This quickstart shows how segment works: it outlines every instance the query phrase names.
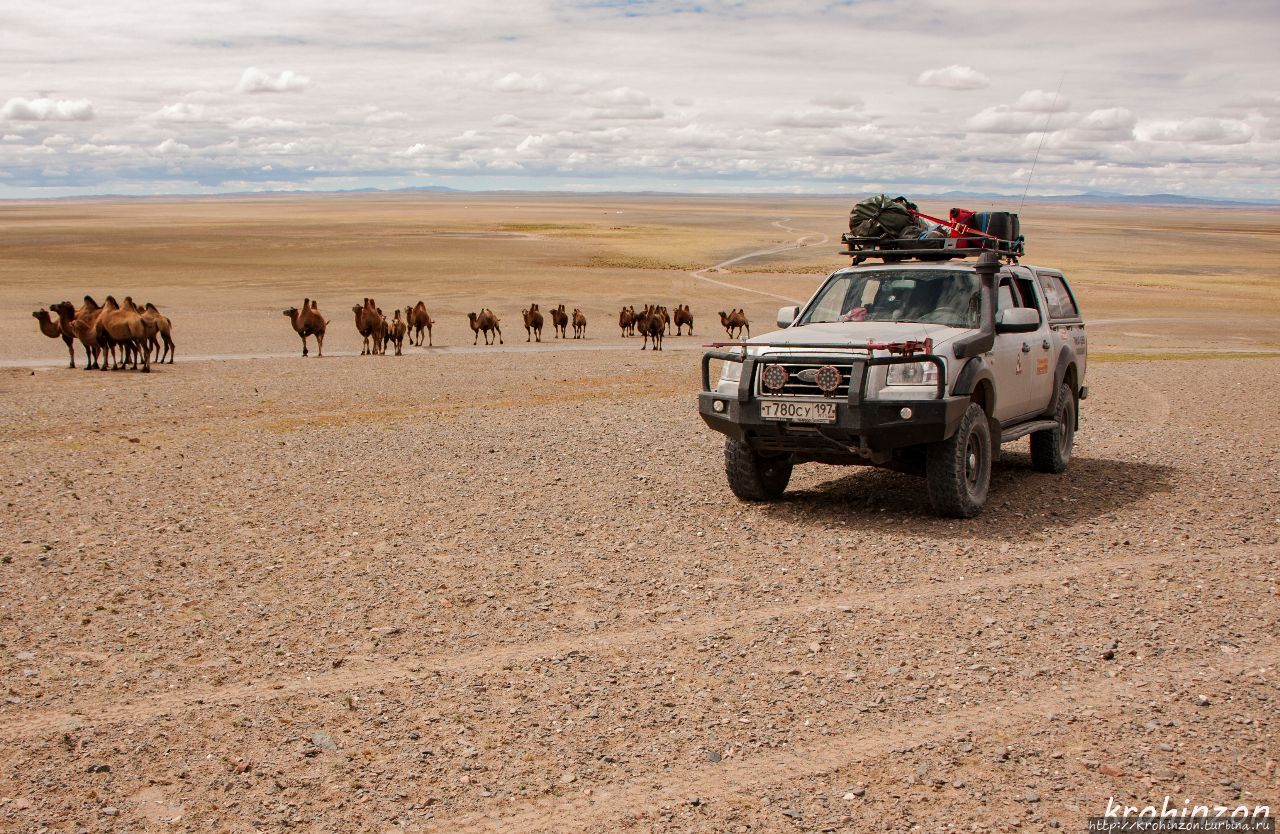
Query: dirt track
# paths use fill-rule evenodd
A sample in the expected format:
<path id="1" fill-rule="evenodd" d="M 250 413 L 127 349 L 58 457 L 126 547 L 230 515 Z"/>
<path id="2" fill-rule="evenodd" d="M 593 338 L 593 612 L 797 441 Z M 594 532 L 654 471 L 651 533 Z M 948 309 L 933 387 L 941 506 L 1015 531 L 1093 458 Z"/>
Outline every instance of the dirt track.
<path id="1" fill-rule="evenodd" d="M 1023 441 L 1004 457 L 986 514 L 971 523 L 932 519 L 919 481 L 887 472 L 802 467 L 785 502 L 765 507 L 736 503 L 722 483 L 719 440 L 695 419 L 696 354 L 604 351 L 182 363 L 147 376 L 45 370 L 0 372 L 4 564 L 0 564 L 0 831 L 22 831 L 911 830 L 1042 830 L 1055 821 L 1072 831 L 1115 799 L 1276 805 L 1277 570 L 1280 362 L 1265 360 L 1096 364 L 1075 462 L 1065 479 L 1032 472 Z"/>

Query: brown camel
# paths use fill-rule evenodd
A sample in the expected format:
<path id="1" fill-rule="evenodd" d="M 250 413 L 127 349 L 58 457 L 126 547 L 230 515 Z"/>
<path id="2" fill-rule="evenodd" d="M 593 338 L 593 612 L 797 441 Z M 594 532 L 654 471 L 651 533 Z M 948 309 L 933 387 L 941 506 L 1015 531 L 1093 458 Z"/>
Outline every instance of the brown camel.
<path id="1" fill-rule="evenodd" d="M 653 350 L 658 351 L 662 350 L 662 342 L 666 324 L 659 307 L 646 306 L 644 312 L 640 314 L 637 323 L 637 328 L 645 340 L 641 350 L 646 348 L 651 338 L 653 342 Z"/>
<path id="2" fill-rule="evenodd" d="M 121 309 L 138 315 L 142 322 L 143 328 L 143 337 L 139 345 L 150 354 L 154 348 L 158 347 L 159 322 L 157 318 L 144 315 L 144 310 L 136 305 L 131 296 L 126 296 L 122 305 Z"/>
<path id="3" fill-rule="evenodd" d="M 364 339 L 364 343 L 361 355 L 384 354 L 385 350 L 384 338 L 386 329 L 385 318 L 381 314 L 373 298 L 365 298 L 362 305 L 355 305 L 352 309 L 355 316 L 355 322 L 357 330 Z"/>
<path id="4" fill-rule="evenodd" d="M 585 339 L 585 331 L 587 322 L 585 316 L 580 308 L 574 308 L 572 319 L 573 328 L 575 334 L 573 338 L 578 339 Z"/>
<path id="5" fill-rule="evenodd" d="M 66 331 L 62 326 L 62 317 L 59 313 L 59 320 L 55 321 L 49 316 L 49 310 L 39 310 L 31 314 L 37 319 L 41 332 L 46 336 L 53 339 L 62 338 L 69 352 L 69 368 L 75 368 L 73 335 L 70 331 L 69 322 Z"/>
<path id="6" fill-rule="evenodd" d="M 403 343 L 408 330 L 408 326 L 405 320 L 401 316 L 401 311 L 397 308 L 394 312 L 394 317 L 389 326 L 389 339 L 395 347 L 394 355 L 401 356 Z"/>
<path id="7" fill-rule="evenodd" d="M 677 305 L 673 315 L 673 319 L 676 326 L 676 336 L 682 335 L 681 330 L 686 324 L 689 329 L 689 335 L 693 336 L 693 318 L 689 306 L 687 305 Z"/>
<path id="8" fill-rule="evenodd" d="M 416 346 L 422 346 L 423 331 L 425 330 L 428 341 L 428 346 L 433 346 L 431 333 L 434 322 L 430 316 L 424 302 L 420 301 L 411 308 L 406 306 L 405 311 L 407 325 L 416 335 Z M 410 337 L 410 344 L 415 346 L 415 339 Z"/>
<path id="9" fill-rule="evenodd" d="M 535 336 L 537 342 L 541 342 L 541 334 L 544 324 L 544 318 L 540 311 L 537 303 L 532 303 L 529 308 L 521 311 L 527 333 L 527 342 L 531 341 Z"/>
<path id="10" fill-rule="evenodd" d="M 133 369 L 138 369 L 139 355 L 142 359 L 142 372 L 150 373 L 150 351 L 145 349 L 145 328 L 141 316 L 133 310 L 121 308 L 112 296 L 108 296 L 96 321 L 95 329 L 98 341 L 109 350 L 119 348 L 120 361 L 114 366 L 118 369 L 125 368 L 131 360 Z M 107 365 L 105 361 L 102 366 L 102 370 L 107 370 Z"/>
<path id="11" fill-rule="evenodd" d="M 323 343 L 328 321 L 324 319 L 318 310 L 318 304 L 305 297 L 302 311 L 294 306 L 283 311 L 283 315 L 290 319 L 291 325 L 301 338 L 303 345 L 302 356 L 306 357 L 308 353 L 307 337 L 315 336 L 318 350 L 318 356 L 323 357 Z"/>
<path id="12" fill-rule="evenodd" d="M 142 315 L 144 321 L 150 319 L 155 322 L 160 340 L 152 339 L 152 348 L 155 353 L 155 361 L 164 364 L 166 357 L 169 364 L 173 363 L 176 351 L 172 337 L 172 322 L 168 317 L 161 314 L 154 304 L 149 302 L 144 305 Z"/>
<path id="13" fill-rule="evenodd" d="M 472 345 L 477 344 L 482 331 L 486 340 L 486 345 L 492 345 L 490 331 L 496 332 L 499 345 L 503 343 L 498 318 L 489 308 L 482 308 L 479 314 L 473 312 L 468 315 L 471 328 L 476 335 Z"/>
<path id="14" fill-rule="evenodd" d="M 745 328 L 747 338 L 750 338 L 750 330 L 749 323 L 744 311 L 733 307 L 728 315 L 722 311 L 719 314 L 722 325 L 726 330 L 730 338 L 739 338 Z M 735 336 L 735 329 L 738 335 Z"/>
<path id="15" fill-rule="evenodd" d="M 660 306 L 655 308 L 663 320 L 664 332 L 668 336 L 671 332 L 671 317 L 666 307 L 664 306 Z"/>
<path id="16" fill-rule="evenodd" d="M 555 337 L 560 338 L 567 338 L 566 330 L 569 323 L 569 317 L 565 310 L 565 304 L 560 304 L 557 308 L 553 309 L 551 313 Z"/>
<path id="17" fill-rule="evenodd" d="M 80 308 L 75 311 L 71 326 L 73 333 L 81 342 L 86 354 L 86 362 L 85 369 L 90 370 L 98 368 L 100 359 L 105 360 L 103 353 L 103 346 L 97 341 L 96 328 L 96 320 L 102 309 L 91 296 L 86 295 Z M 65 305 L 70 306 L 70 302 L 62 302 L 59 306 Z"/>
<path id="18" fill-rule="evenodd" d="M 634 336 L 636 331 L 636 320 L 637 316 L 633 306 L 622 307 L 619 316 L 619 325 L 621 329 L 623 337 Z"/>

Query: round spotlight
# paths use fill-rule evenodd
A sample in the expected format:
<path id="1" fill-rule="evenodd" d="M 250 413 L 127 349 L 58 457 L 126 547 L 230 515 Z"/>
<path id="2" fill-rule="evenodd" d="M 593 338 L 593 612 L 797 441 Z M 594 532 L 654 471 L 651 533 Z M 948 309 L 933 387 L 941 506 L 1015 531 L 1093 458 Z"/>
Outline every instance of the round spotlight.
<path id="1" fill-rule="evenodd" d="M 764 367 L 762 371 L 761 380 L 764 387 L 772 391 L 780 391 L 785 385 L 788 379 L 789 375 L 786 369 L 782 365 L 776 364 L 769 364 Z"/>
<path id="2" fill-rule="evenodd" d="M 721 400 L 713 400 L 712 407 L 713 411 L 720 413 L 724 413 L 726 406 L 725 401 Z"/>
<path id="3" fill-rule="evenodd" d="M 815 381 L 816 386 L 826 394 L 831 395 L 837 391 L 843 379 L 842 375 L 838 368 L 830 365 L 825 365 L 816 370 Z"/>
<path id="4" fill-rule="evenodd" d="M 903 420 L 908 420 L 912 418 L 913 412 L 911 408 L 907 407 L 903 407 L 899 412 L 900 416 Z"/>

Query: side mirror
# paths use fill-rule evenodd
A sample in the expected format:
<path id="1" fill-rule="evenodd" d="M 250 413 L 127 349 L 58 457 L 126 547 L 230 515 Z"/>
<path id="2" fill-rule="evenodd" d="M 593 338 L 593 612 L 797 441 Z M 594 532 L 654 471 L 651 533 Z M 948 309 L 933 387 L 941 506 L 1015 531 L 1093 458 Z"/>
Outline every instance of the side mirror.
<path id="1" fill-rule="evenodd" d="M 1040 316 L 1037 310 L 1024 307 L 1004 309 L 997 314 L 995 329 L 997 333 L 1021 333 L 1032 332 L 1040 328 Z"/>
<path id="2" fill-rule="evenodd" d="M 799 306 L 786 306 L 778 309 L 776 323 L 781 328 L 787 328 L 795 321 L 799 314 Z"/>

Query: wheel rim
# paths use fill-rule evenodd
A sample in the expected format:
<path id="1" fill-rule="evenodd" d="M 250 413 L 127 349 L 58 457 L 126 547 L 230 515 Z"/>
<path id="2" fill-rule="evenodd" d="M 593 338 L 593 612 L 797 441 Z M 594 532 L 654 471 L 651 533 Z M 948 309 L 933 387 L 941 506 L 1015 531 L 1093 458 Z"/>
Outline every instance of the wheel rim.
<path id="1" fill-rule="evenodd" d="M 1059 426 L 1059 452 L 1064 457 L 1069 454 L 1073 446 L 1074 424 L 1074 409 L 1073 405 L 1069 403 L 1064 407 Z"/>
<path id="2" fill-rule="evenodd" d="M 980 436 L 976 432 L 970 434 L 966 443 L 964 471 L 965 480 L 970 492 L 975 491 L 980 481 L 982 462 L 981 454 L 982 450 L 982 444 Z"/>

